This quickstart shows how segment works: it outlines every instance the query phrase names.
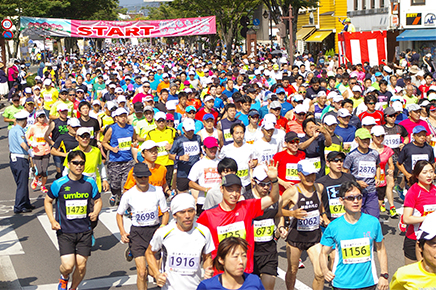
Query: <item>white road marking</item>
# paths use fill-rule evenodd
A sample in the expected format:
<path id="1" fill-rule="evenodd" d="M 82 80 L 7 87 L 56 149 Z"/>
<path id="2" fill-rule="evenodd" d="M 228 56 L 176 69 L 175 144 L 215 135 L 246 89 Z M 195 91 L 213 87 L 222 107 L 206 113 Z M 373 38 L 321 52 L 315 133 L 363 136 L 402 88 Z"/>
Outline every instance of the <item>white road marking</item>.
<path id="1" fill-rule="evenodd" d="M 4 289 L 14 290 L 18 290 L 22 289 L 10 258 L 10 256 L 0 256 L 0 279 L 6 288 Z"/>
<path id="2" fill-rule="evenodd" d="M 105 226 L 117 239 L 121 241 L 121 237 L 116 220 L 116 215 L 117 207 L 111 207 L 109 208 L 103 208 L 100 213 L 99 217 L 99 221 L 101 221 Z M 124 218 L 124 228 L 128 233 L 130 230 L 131 225 L 131 221 L 129 218 L 125 217 Z"/>
<path id="3" fill-rule="evenodd" d="M 312 288 L 311 288 L 300 281 L 298 280 L 296 280 L 295 287 L 295 289 L 300 290 L 312 290 Z M 284 281 L 285 281 L 285 278 L 286 272 L 279 268 L 277 268 L 278 276 L 278 277 Z"/>
<path id="4" fill-rule="evenodd" d="M 51 224 L 46 214 L 42 214 L 44 215 L 38 215 L 37 217 L 41 225 L 57 250 L 59 250 L 58 240 L 57 239 L 56 235 L 56 231 L 52 230 Z"/>
<path id="5" fill-rule="evenodd" d="M 1 219 L 0 222 L 0 256 L 8 256 L 13 255 L 24 254 L 22 246 L 13 227 L 10 223 L 9 219 Z"/>

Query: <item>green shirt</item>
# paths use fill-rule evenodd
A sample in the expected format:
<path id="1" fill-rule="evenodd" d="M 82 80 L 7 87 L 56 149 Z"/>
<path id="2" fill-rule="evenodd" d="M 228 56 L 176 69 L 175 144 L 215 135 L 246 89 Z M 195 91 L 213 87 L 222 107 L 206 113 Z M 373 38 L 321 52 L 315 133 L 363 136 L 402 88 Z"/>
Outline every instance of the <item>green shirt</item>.
<path id="1" fill-rule="evenodd" d="M 4 113 L 3 112 L 3 117 L 10 119 L 15 119 L 14 116 L 16 113 L 24 109 L 24 107 L 20 105 L 21 106 L 16 107 L 13 105 L 9 105 L 11 106 L 6 107 Z M 14 123 L 15 122 L 9 122 L 8 129 L 9 130 L 13 127 Z"/>

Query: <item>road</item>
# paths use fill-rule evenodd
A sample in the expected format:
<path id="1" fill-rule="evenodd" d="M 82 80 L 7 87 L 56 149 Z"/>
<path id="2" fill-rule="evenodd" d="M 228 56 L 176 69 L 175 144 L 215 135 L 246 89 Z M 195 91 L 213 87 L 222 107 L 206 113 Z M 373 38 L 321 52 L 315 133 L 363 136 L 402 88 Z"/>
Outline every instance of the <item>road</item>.
<path id="1" fill-rule="evenodd" d="M 7 135 L 7 127 L 4 122 L 0 121 L 0 151 L 0 184 L 2 188 L 0 192 L 0 289 L 12 290 L 17 289 L 32 290 L 57 289 L 57 282 L 59 278 L 59 267 L 60 261 L 55 233 L 51 228 L 44 211 L 43 202 L 44 195 L 38 190 L 34 191 L 30 190 L 31 201 L 37 207 L 32 213 L 16 215 L 13 212 L 15 185 L 9 166 Z M 79 289 L 136 289 L 136 271 L 134 262 L 126 262 L 124 258 L 124 251 L 126 246 L 120 243 L 120 237 L 115 219 L 115 208 L 108 205 L 109 193 L 102 193 L 103 209 L 99 218 L 100 222 L 95 230 L 96 243 L 89 259 L 85 281 Z M 397 227 L 398 219 L 389 219 L 386 214 L 382 214 L 381 218 L 383 233 L 385 237 L 388 255 L 390 278 L 398 268 L 404 264 L 402 248 L 404 235 L 400 235 Z M 299 270 L 297 277 L 298 281 L 296 288 L 300 290 L 311 289 L 313 277 L 312 265 L 304 252 L 302 258 L 306 268 Z M 276 289 L 286 289 L 284 282 L 284 277 L 287 266 L 285 246 L 284 240 L 280 240 L 278 244 L 279 256 L 279 276 L 276 281 Z M 53 182 L 55 169 L 52 163 L 49 168 L 49 175 L 48 186 Z M 149 283 L 149 289 L 158 289 L 153 283 Z M 324 289 L 330 289 L 326 283 Z M 398 209 L 402 204 L 396 204 Z"/>

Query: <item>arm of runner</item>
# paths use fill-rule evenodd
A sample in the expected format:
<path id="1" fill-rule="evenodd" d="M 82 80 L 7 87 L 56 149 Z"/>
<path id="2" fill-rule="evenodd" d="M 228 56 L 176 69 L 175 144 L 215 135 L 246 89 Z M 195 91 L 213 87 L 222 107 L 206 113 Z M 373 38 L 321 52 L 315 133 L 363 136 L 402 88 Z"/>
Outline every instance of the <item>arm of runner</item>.
<path id="1" fill-rule="evenodd" d="M 114 148 L 115 147 L 110 146 L 109 142 L 111 138 L 112 134 L 112 128 L 108 128 L 108 129 L 105 135 L 104 136 L 102 143 L 103 147 L 107 150 L 109 150 L 115 153 L 118 153 L 119 149 L 118 146 Z"/>
<path id="2" fill-rule="evenodd" d="M 380 179 L 381 170 L 380 165 L 377 165 L 376 172 L 375 183 L 377 187 L 381 182 Z"/>
<path id="3" fill-rule="evenodd" d="M 167 210 L 165 213 L 164 211 L 162 218 L 162 222 L 161 227 L 167 225 L 169 221 L 169 213 Z"/>
<path id="4" fill-rule="evenodd" d="M 130 234 L 126 232 L 124 228 L 123 215 L 121 215 L 117 213 L 116 216 L 117 224 L 120 231 L 121 239 L 122 242 L 124 243 L 128 243 L 129 241 L 129 236 Z"/>
<path id="5" fill-rule="evenodd" d="M 314 134 L 314 135 L 304 142 L 299 144 L 299 148 L 300 150 L 304 150 L 308 148 L 311 143 L 316 139 L 317 135 Z"/>
<path id="6" fill-rule="evenodd" d="M 388 273 L 388 261 L 386 248 L 384 243 L 384 239 L 380 242 L 375 242 L 376 247 L 377 251 L 377 254 L 380 265 L 380 272 L 383 273 Z M 379 277 L 378 288 L 380 290 L 387 290 L 389 285 L 389 281 L 383 277 Z"/>
<path id="7" fill-rule="evenodd" d="M 50 122 L 49 127 L 45 133 L 44 136 L 45 141 L 51 146 L 53 146 L 54 142 L 50 137 L 51 134 L 53 130 L 55 125 L 54 126 L 54 122 Z"/>
<path id="8" fill-rule="evenodd" d="M 211 254 L 204 254 L 202 255 L 203 259 L 204 279 L 208 279 L 213 277 L 214 271 L 212 265 L 212 259 Z"/>
<path id="9" fill-rule="evenodd" d="M 408 181 L 412 176 L 413 175 L 408 172 L 407 171 L 404 166 L 403 164 L 399 164 L 397 161 L 397 166 L 398 168 L 404 175 L 407 179 Z"/>
<path id="10" fill-rule="evenodd" d="M 330 221 L 327 217 L 323 202 L 322 201 L 322 195 L 324 188 L 322 184 L 316 183 L 314 185 L 317 191 L 319 200 L 321 201 L 320 204 L 319 208 L 321 219 L 323 221 L 325 228 L 330 222 Z"/>
<path id="11" fill-rule="evenodd" d="M 327 147 L 328 147 L 332 145 L 332 140 L 331 135 L 323 125 L 319 125 L 318 128 L 319 128 L 319 132 L 323 133 L 323 134 L 325 138 L 324 144 L 326 148 Z"/>
<path id="12" fill-rule="evenodd" d="M 109 184 L 107 180 L 107 173 L 106 168 L 103 163 L 100 163 L 98 166 L 100 174 L 100 175 L 102 182 L 102 190 L 104 191 L 108 191 L 110 188 Z"/>
<path id="13" fill-rule="evenodd" d="M 201 186 L 197 183 L 194 181 L 190 180 L 189 183 L 189 187 L 194 189 L 198 191 L 204 191 L 206 193 L 212 188 L 208 187 L 205 187 Z"/>
<path id="14" fill-rule="evenodd" d="M 159 272 L 158 263 L 154 255 L 158 252 L 153 252 L 151 248 L 151 245 L 149 245 L 146 251 L 145 256 L 149 266 L 150 274 L 156 279 L 156 283 L 159 287 L 163 287 L 166 283 L 166 273 L 161 273 Z"/>
<path id="15" fill-rule="evenodd" d="M 60 148 L 58 148 L 52 147 L 50 153 L 55 156 L 57 156 L 64 157 L 64 159 L 67 155 L 67 153 L 62 152 L 61 153 Z"/>
<path id="16" fill-rule="evenodd" d="M 44 205 L 45 211 L 48 217 L 52 227 L 52 230 L 60 230 L 61 228 L 60 224 L 55 220 L 53 212 L 53 204 L 54 199 L 53 199 L 48 195 L 47 194 L 44 200 Z"/>
<path id="17" fill-rule="evenodd" d="M 425 216 L 413 216 L 414 208 L 410 207 L 404 207 L 403 214 L 403 222 L 406 224 L 419 224 L 423 222 L 425 218 Z"/>
<path id="18" fill-rule="evenodd" d="M 90 213 L 89 216 L 91 220 L 92 221 L 96 221 L 100 212 L 102 208 L 102 202 L 101 198 L 99 198 L 94 201 L 94 208 L 93 212 Z"/>
<path id="19" fill-rule="evenodd" d="M 321 252 L 319 260 L 322 272 L 326 281 L 329 282 L 331 282 L 335 277 L 335 275 L 329 270 L 328 265 L 328 258 L 329 254 L 333 251 L 332 247 L 331 247 L 323 245 L 322 246 Z"/>
<path id="20" fill-rule="evenodd" d="M 266 173 L 268 177 L 271 181 L 272 183 L 272 187 L 270 192 L 268 196 L 262 197 L 261 202 L 261 206 L 262 210 L 264 210 L 272 205 L 278 201 L 280 196 L 279 192 L 278 179 L 277 177 L 278 173 L 277 169 L 278 163 L 274 164 L 274 162 L 270 162 L 272 163 L 268 166 L 268 170 L 265 169 Z"/>
<path id="21" fill-rule="evenodd" d="M 290 188 L 293 184 L 290 182 L 284 180 L 278 177 L 278 179 L 279 185 L 283 186 L 286 189 Z"/>

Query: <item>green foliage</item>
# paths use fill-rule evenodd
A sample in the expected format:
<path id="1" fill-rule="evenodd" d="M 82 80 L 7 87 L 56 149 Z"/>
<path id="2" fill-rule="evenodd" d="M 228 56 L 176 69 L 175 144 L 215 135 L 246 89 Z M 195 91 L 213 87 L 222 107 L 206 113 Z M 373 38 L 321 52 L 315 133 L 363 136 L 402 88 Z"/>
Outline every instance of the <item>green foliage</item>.
<path id="1" fill-rule="evenodd" d="M 335 49 L 333 48 L 331 49 L 327 51 L 326 51 L 325 55 L 326 57 L 331 56 L 332 58 L 335 54 Z"/>

